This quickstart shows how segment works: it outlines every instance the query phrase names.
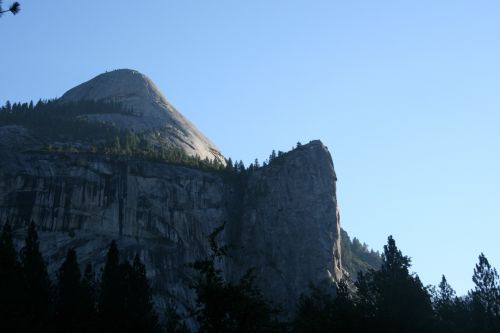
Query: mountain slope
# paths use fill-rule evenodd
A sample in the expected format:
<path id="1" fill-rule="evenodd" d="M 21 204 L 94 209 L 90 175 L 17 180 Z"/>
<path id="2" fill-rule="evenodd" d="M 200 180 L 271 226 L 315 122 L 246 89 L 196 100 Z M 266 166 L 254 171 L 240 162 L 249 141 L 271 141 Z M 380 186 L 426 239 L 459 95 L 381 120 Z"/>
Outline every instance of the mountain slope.
<path id="1" fill-rule="evenodd" d="M 148 133 L 151 141 L 155 144 L 171 146 L 180 148 L 192 156 L 197 155 L 203 158 L 215 159 L 224 162 L 223 156 L 214 144 L 206 137 L 188 120 L 171 105 L 152 81 L 146 76 L 138 71 L 127 69 L 121 69 L 104 73 L 67 91 L 59 100 L 64 103 L 86 100 L 117 102 L 130 109 L 134 115 L 127 115 L 114 113 L 94 115 L 87 115 L 87 120 L 102 121 L 113 124 L 119 128 Z"/>

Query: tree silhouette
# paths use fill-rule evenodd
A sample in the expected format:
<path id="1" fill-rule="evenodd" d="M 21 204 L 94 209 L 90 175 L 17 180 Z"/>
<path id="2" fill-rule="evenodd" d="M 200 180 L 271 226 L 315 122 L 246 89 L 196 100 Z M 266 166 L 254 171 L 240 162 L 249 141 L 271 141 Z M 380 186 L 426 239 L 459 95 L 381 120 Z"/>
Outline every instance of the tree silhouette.
<path id="1" fill-rule="evenodd" d="M 273 330 L 277 325 L 273 318 L 274 310 L 264 299 L 259 289 L 254 286 L 254 278 L 253 271 L 249 270 L 237 283 L 232 283 L 225 280 L 221 270 L 216 267 L 218 262 L 227 255 L 228 246 L 219 246 L 216 238 L 222 232 L 224 224 L 214 230 L 209 236 L 209 242 L 212 253 L 205 259 L 196 261 L 191 265 L 199 274 L 198 278 L 193 287 L 196 293 L 196 301 L 197 307 L 195 311 L 196 317 L 200 326 L 199 332 L 209 333 L 214 332 L 268 332 Z"/>
<path id="2" fill-rule="evenodd" d="M 333 331 L 335 326 L 334 309 L 334 300 L 332 295 L 325 290 L 316 286 L 311 286 L 311 292 L 307 295 L 302 295 L 299 301 L 294 319 L 292 325 L 293 327 L 292 332 L 302 333 L 319 333 Z"/>
<path id="3" fill-rule="evenodd" d="M 87 323 L 88 331 L 94 332 L 96 323 L 96 301 L 97 283 L 94 272 L 90 263 L 88 263 L 85 267 L 83 276 L 81 280 L 82 295 L 80 300 L 82 312 L 83 312 L 81 317 L 84 322 Z"/>
<path id="4" fill-rule="evenodd" d="M 476 332 L 497 332 L 500 328 L 500 283 L 498 274 L 495 268 L 491 266 L 483 253 L 481 253 L 479 257 L 479 262 L 475 267 L 472 279 L 476 287 L 469 294 L 471 299 L 473 327 Z"/>
<path id="5" fill-rule="evenodd" d="M 360 274 L 356 283 L 360 300 L 360 307 L 365 315 L 371 329 L 383 330 L 387 332 L 418 332 L 429 331 L 432 325 L 433 314 L 430 297 L 427 291 L 423 286 L 418 276 L 409 273 L 410 263 L 410 258 L 402 254 L 392 236 L 389 236 L 387 245 L 384 246 L 381 269 L 378 271 L 372 270 L 365 274 Z"/>
<path id="6" fill-rule="evenodd" d="M 115 241 L 112 241 L 109 248 L 105 265 L 102 276 L 101 288 L 98 307 L 99 315 L 99 328 L 101 332 L 156 332 L 159 330 L 157 317 L 153 309 L 152 294 L 149 284 L 145 274 L 145 267 L 138 257 L 136 256 L 132 265 L 127 261 L 120 263 L 118 249 Z"/>
<path id="7" fill-rule="evenodd" d="M 3 9 L 1 5 L 2 5 L 2 1 L 0 0 L 0 17 L 3 13 L 10 12 L 14 15 L 16 15 L 20 10 L 20 3 L 18 2 L 14 2 L 13 5 L 12 3 L 8 9 L 4 10 Z"/>
<path id="8" fill-rule="evenodd" d="M 23 293 L 24 287 L 22 283 L 23 279 L 20 264 L 18 260 L 16 251 L 13 244 L 12 231 L 9 223 L 5 222 L 0 237 L 0 332 L 14 332 L 18 330 L 22 327 L 23 318 L 22 305 Z"/>
<path id="9" fill-rule="evenodd" d="M 88 323 L 85 308 L 84 295 L 84 291 L 82 287 L 81 276 L 76 253 L 74 249 L 70 249 L 67 253 L 66 258 L 59 270 L 57 276 L 57 294 L 55 308 L 55 313 L 56 319 L 55 323 L 58 332 L 86 332 Z"/>
<path id="10" fill-rule="evenodd" d="M 461 332 L 467 332 L 470 326 L 470 314 L 467 308 L 466 302 L 456 296 L 456 293 L 448 283 L 444 274 L 436 290 L 433 291 L 433 305 L 436 316 L 436 325 L 435 330 L 438 332 L 448 333 Z"/>
<path id="11" fill-rule="evenodd" d="M 29 225 L 24 247 L 21 249 L 21 261 L 25 284 L 26 297 L 24 301 L 24 308 L 26 312 L 26 324 L 29 326 L 28 331 L 36 332 L 45 330 L 47 328 L 50 311 L 50 282 L 45 262 L 40 252 L 38 237 L 35 225 L 32 221 Z"/>
<path id="12" fill-rule="evenodd" d="M 118 331 L 118 326 L 123 320 L 121 316 L 123 304 L 123 281 L 120 275 L 119 258 L 119 252 L 115 241 L 113 240 L 111 243 L 107 253 L 106 262 L 102 273 L 101 284 L 98 307 L 99 315 L 99 327 L 101 332 L 107 332 Z"/>
<path id="13" fill-rule="evenodd" d="M 131 332 L 155 332 L 159 329 L 157 316 L 155 315 L 152 299 L 152 292 L 147 279 L 145 267 L 140 259 L 136 254 L 132 266 L 128 265 L 125 265 L 125 275 L 128 279 L 128 288 L 129 294 L 127 302 L 127 307 L 126 311 L 128 316 L 129 326 L 128 326 Z"/>

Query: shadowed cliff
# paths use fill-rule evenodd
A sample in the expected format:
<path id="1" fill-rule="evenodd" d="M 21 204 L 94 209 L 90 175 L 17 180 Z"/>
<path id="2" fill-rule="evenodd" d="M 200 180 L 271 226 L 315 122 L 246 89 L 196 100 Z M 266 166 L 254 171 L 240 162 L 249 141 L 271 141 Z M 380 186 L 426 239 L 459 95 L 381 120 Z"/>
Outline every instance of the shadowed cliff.
<path id="1" fill-rule="evenodd" d="M 42 247 L 52 272 L 59 266 L 68 248 L 75 248 L 82 263 L 91 262 L 97 266 L 103 264 L 105 252 L 111 239 L 116 239 L 125 256 L 131 257 L 138 252 L 144 261 L 156 295 L 157 303 L 161 309 L 170 301 L 185 306 L 194 299 L 189 286 L 193 272 L 185 265 L 208 254 L 207 235 L 216 227 L 225 223 L 226 228 L 221 240 L 234 248 L 233 258 L 222 264 L 227 278 L 238 278 L 249 268 L 256 268 L 258 284 L 270 300 L 285 307 L 293 306 L 301 292 L 306 291 L 310 283 L 318 283 L 341 275 L 339 229 L 335 191 L 335 174 L 329 152 L 318 140 L 282 156 L 279 160 L 246 176 L 229 177 L 222 172 L 204 171 L 181 166 L 130 159 L 114 160 L 109 158 L 82 154 L 9 153 L 0 162 L 0 221 L 10 220 L 20 239 L 27 221 L 33 220 L 39 228 Z"/>

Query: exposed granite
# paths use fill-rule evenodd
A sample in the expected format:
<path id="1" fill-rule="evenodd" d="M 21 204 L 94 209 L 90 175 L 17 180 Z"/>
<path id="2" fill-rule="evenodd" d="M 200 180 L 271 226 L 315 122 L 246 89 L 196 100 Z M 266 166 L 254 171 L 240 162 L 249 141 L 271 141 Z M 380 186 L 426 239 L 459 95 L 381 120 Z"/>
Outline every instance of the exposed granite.
<path id="1" fill-rule="evenodd" d="M 221 236 L 222 242 L 233 245 L 233 259 L 221 264 L 227 278 L 239 278 L 249 267 L 255 267 L 258 278 L 257 282 L 269 299 L 287 308 L 293 307 L 301 292 L 307 291 L 310 283 L 341 278 L 340 234 L 335 187 L 336 178 L 330 153 L 320 141 L 314 141 L 283 156 L 269 165 L 256 171 L 245 180 L 226 176 L 222 173 L 198 170 L 180 166 L 136 160 L 114 160 L 107 157 L 79 154 L 49 154 L 0 152 L 0 221 L 10 220 L 14 224 L 17 235 L 21 240 L 26 221 L 33 220 L 40 229 L 41 243 L 52 272 L 59 266 L 68 248 L 75 247 L 81 263 L 92 262 L 97 266 L 102 265 L 110 239 L 116 239 L 122 253 L 129 258 L 138 253 L 144 261 L 156 295 L 157 303 L 160 309 L 170 300 L 180 304 L 187 304 L 194 298 L 188 284 L 193 272 L 185 265 L 208 254 L 207 235 L 217 226 L 226 223 L 226 229 Z"/>
<path id="2" fill-rule="evenodd" d="M 136 116 L 132 116 L 114 113 L 84 116 L 89 120 L 106 122 L 112 124 L 121 129 L 127 129 L 139 132 L 148 132 L 150 140 L 153 144 L 174 146 L 182 149 L 189 155 L 197 155 L 203 158 L 215 159 L 224 164 L 224 158 L 216 146 L 206 137 L 187 119 L 172 106 L 153 82 L 145 75 L 137 71 L 128 69 L 121 69 L 104 73 L 67 91 L 60 99 L 61 102 L 72 102 L 82 100 L 116 101 L 131 109 Z"/>

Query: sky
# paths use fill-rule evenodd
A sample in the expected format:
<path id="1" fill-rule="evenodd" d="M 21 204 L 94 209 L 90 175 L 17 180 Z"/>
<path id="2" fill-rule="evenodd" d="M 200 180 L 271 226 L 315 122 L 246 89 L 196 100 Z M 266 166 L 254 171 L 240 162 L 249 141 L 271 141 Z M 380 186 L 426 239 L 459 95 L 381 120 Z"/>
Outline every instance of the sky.
<path id="1" fill-rule="evenodd" d="M 418 273 L 424 284 L 438 284 L 443 273 L 460 295 L 473 287 L 471 278 L 478 256 L 482 251 L 493 265 L 500 269 L 500 129 L 500 2 L 479 0 L 341 1 L 328 0 L 300 1 L 291 0 L 213 1 L 192 0 L 108 1 L 19 0 L 23 10 L 16 16 L 5 14 L 0 18 L 2 45 L 0 49 L 0 103 L 60 97 L 66 90 L 103 72 L 120 68 L 136 69 L 146 74 L 160 87 L 171 103 L 215 143 L 226 156 L 248 162 L 267 159 L 272 149 L 287 151 L 298 142 L 320 139 L 331 151 L 338 178 L 337 189 L 342 228 L 380 252 L 389 235 L 393 235 L 399 248 L 412 259 L 412 269 Z"/>

